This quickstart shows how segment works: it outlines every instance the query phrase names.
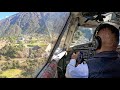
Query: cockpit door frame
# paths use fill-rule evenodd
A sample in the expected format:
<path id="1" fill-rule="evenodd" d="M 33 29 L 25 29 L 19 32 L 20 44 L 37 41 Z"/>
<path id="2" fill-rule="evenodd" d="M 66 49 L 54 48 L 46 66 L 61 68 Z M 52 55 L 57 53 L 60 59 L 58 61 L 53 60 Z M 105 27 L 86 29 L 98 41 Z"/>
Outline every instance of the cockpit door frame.
<path id="1" fill-rule="evenodd" d="M 79 18 L 80 15 L 79 14 L 81 13 L 77 12 L 72 12 L 72 16 L 71 14 L 72 18 L 69 26 L 69 28 L 65 42 L 64 46 L 66 50 L 68 50 L 72 41 L 74 34 L 74 33 L 78 28 L 79 24 L 80 26 L 80 20 L 79 22 L 80 16 Z"/>

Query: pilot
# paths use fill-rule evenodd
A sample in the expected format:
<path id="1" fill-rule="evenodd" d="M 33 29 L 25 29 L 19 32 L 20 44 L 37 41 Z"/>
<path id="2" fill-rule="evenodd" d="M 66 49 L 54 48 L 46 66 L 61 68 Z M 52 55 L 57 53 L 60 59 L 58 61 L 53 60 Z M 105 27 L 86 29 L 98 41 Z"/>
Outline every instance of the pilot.
<path id="1" fill-rule="evenodd" d="M 101 24 L 97 27 L 97 31 L 98 31 L 95 36 L 95 39 L 94 39 L 96 43 L 96 55 L 86 61 L 85 61 L 81 63 L 76 66 L 76 59 L 78 58 L 79 52 L 75 53 L 77 54 L 73 53 L 73 56 L 72 54 L 71 59 L 68 65 L 67 66 L 66 71 L 66 75 L 65 73 L 66 78 L 107 78 L 120 77 L 120 58 L 118 52 L 116 50 L 119 43 L 119 30 L 114 26 L 110 24 L 104 23 L 105 24 Z"/>

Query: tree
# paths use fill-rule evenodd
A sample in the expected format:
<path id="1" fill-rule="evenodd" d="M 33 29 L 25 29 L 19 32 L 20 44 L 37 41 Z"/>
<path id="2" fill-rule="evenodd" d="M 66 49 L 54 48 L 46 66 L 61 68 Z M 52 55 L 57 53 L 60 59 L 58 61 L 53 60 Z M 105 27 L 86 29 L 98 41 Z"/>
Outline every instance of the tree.
<path id="1" fill-rule="evenodd" d="M 13 58 L 17 56 L 18 51 L 23 51 L 24 49 L 24 48 L 23 44 L 21 44 L 17 46 L 16 47 L 11 45 L 5 45 L 5 47 L 4 47 L 0 50 L 0 54 L 1 54 L 8 57 Z"/>
<path id="2" fill-rule="evenodd" d="M 20 66 L 20 65 L 19 61 L 17 61 L 13 60 L 12 65 L 12 67 L 13 69 L 21 67 Z"/>

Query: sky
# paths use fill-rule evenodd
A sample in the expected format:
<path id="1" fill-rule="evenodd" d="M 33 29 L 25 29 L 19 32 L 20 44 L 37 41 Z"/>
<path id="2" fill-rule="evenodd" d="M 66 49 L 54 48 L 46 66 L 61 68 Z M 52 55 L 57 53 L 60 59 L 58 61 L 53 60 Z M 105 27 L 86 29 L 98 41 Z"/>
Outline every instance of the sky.
<path id="1" fill-rule="evenodd" d="M 0 20 L 8 17 L 17 13 L 19 12 L 0 12 Z"/>

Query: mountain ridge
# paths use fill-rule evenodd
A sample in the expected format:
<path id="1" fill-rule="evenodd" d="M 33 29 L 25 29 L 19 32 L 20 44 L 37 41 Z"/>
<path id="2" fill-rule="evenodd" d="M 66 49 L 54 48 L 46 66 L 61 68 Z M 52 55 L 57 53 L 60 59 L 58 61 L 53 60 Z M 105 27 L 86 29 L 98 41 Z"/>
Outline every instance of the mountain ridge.
<path id="1" fill-rule="evenodd" d="M 55 31 L 56 33 L 60 33 L 59 30 L 60 32 L 61 25 L 65 22 L 66 18 L 67 16 L 68 18 L 68 13 L 62 12 L 20 12 L 18 13 L 13 15 L 8 17 L 9 18 L 7 18 L 0 20 L 0 36 L 9 36 L 13 35 L 26 34 L 38 33 L 42 34 L 46 34 L 52 31 L 53 33 L 54 31 L 55 30 L 57 31 Z M 58 32 L 57 30 L 56 29 L 58 29 Z"/>

